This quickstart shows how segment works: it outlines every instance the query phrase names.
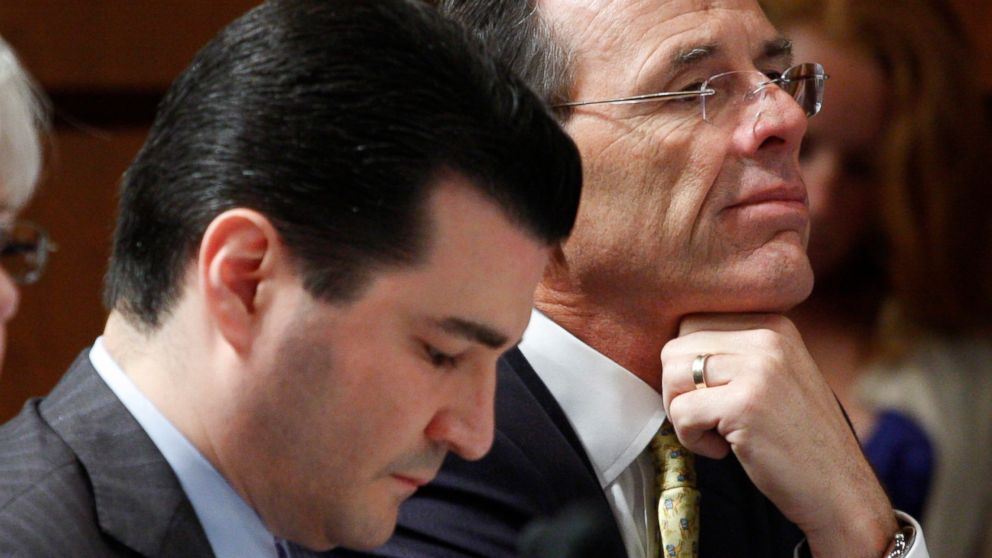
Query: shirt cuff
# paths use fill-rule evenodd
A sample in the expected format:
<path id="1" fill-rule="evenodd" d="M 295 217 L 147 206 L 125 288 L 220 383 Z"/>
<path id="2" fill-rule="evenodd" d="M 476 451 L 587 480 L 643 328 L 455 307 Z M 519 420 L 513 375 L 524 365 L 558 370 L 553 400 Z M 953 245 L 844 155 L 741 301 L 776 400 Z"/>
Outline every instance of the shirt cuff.
<path id="1" fill-rule="evenodd" d="M 926 545 L 922 529 L 919 523 L 912 517 L 896 509 L 895 513 L 899 523 L 911 525 L 915 531 L 912 543 L 902 558 L 929 558 L 929 554 Z M 810 556 L 805 539 L 796 546 L 794 553 L 794 558 L 802 558 Z"/>

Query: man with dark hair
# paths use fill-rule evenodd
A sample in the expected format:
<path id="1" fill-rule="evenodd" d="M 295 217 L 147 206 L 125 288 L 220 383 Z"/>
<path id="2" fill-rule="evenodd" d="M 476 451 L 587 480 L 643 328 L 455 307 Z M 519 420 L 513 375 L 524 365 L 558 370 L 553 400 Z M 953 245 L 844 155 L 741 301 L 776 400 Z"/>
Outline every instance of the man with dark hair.
<path id="1" fill-rule="evenodd" d="M 533 293 L 551 250 L 573 227 L 580 192 L 581 170 L 575 147 L 531 91 L 473 48 L 460 28 L 414 0 L 275 0 L 259 6 L 226 28 L 200 52 L 164 98 L 146 144 L 124 177 L 106 293 L 110 314 L 103 336 L 78 359 L 47 399 L 30 401 L 18 417 L 0 428 L 0 556 L 278 556 L 344 544 L 361 548 L 382 544 L 393 530 L 399 504 L 434 477 L 448 451 L 468 460 L 481 458 L 491 445 L 496 359 L 518 340 L 529 319 Z"/>
<path id="2" fill-rule="evenodd" d="M 402 506 L 396 536 L 375 554 L 394 557 L 513 556 L 523 528 L 537 518 L 559 514 L 558 530 L 537 530 L 549 536 L 575 536 L 576 545 L 528 545 L 527 556 L 540 555 L 540 548 L 586 548 L 584 535 L 559 518 L 608 516 L 614 519 L 599 535 L 597 556 L 706 558 L 791 556 L 797 551 L 830 557 L 925 556 L 922 537 L 912 537 L 913 520 L 894 511 L 860 451 L 853 432 L 793 326 L 782 313 L 807 297 L 813 285 L 806 251 L 809 223 L 806 191 L 796 161 L 808 118 L 819 111 L 826 74 L 817 63 L 793 64 L 789 41 L 774 31 L 754 0 L 439 0 L 439 10 L 473 30 L 489 48 L 551 104 L 582 153 L 585 183 L 576 230 L 557 252 L 536 293 L 536 311 L 520 346 L 501 359 L 496 407 L 496 440 L 490 455 L 472 464 L 451 455 L 437 479 Z M 693 469 L 686 448 L 696 455 Z"/>

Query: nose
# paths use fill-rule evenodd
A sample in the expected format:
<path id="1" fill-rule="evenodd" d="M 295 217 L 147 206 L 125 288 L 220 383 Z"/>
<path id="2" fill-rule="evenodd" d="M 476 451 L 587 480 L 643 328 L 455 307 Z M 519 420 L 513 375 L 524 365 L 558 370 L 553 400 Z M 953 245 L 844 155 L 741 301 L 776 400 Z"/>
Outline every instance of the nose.
<path id="1" fill-rule="evenodd" d="M 426 434 L 429 439 L 443 445 L 466 460 L 476 460 L 482 458 L 492 446 L 494 435 L 495 366 L 491 365 L 487 369 L 466 375 L 462 386 L 452 391 L 447 405 L 437 413 L 428 426 Z"/>
<path id="2" fill-rule="evenodd" d="M 807 128 L 808 118 L 804 110 L 794 98 L 776 85 L 768 85 L 755 92 L 756 99 L 753 104 L 753 118 L 751 122 L 744 121 L 739 129 L 741 133 L 740 140 L 744 152 L 753 156 L 765 150 L 772 149 L 787 151 L 791 154 L 796 154 Z"/>

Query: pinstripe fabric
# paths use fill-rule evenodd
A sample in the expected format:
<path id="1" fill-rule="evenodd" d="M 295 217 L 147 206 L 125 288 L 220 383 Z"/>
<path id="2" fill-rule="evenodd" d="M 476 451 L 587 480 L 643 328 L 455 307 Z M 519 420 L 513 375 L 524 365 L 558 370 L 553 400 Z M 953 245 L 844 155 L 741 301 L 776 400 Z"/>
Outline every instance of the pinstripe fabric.
<path id="1" fill-rule="evenodd" d="M 170 557 L 181 558 L 213 557 L 213 553 L 192 508 L 174 474 L 152 442 L 93 369 L 85 351 L 46 399 L 29 401 L 17 417 L 0 428 L 0 557 Z"/>

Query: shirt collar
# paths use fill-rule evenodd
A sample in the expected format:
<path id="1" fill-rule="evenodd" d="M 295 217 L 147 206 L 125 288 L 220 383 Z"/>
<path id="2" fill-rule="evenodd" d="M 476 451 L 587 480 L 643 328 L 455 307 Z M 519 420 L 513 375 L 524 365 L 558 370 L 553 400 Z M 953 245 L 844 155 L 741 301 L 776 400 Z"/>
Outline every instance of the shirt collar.
<path id="1" fill-rule="evenodd" d="M 580 340 L 535 309 L 519 348 L 560 405 L 587 452 L 603 488 L 612 483 L 646 448 L 664 420 L 665 415 L 661 396 L 638 377 Z"/>
<path id="2" fill-rule="evenodd" d="M 217 558 L 235 558 L 249 556 L 276 558 L 277 552 L 273 536 L 266 528 L 256 513 L 252 510 L 214 467 L 138 388 L 113 359 L 102 342 L 102 338 L 98 338 L 89 353 L 90 360 L 97 372 L 145 431 L 174 471 L 198 518 Z"/>

